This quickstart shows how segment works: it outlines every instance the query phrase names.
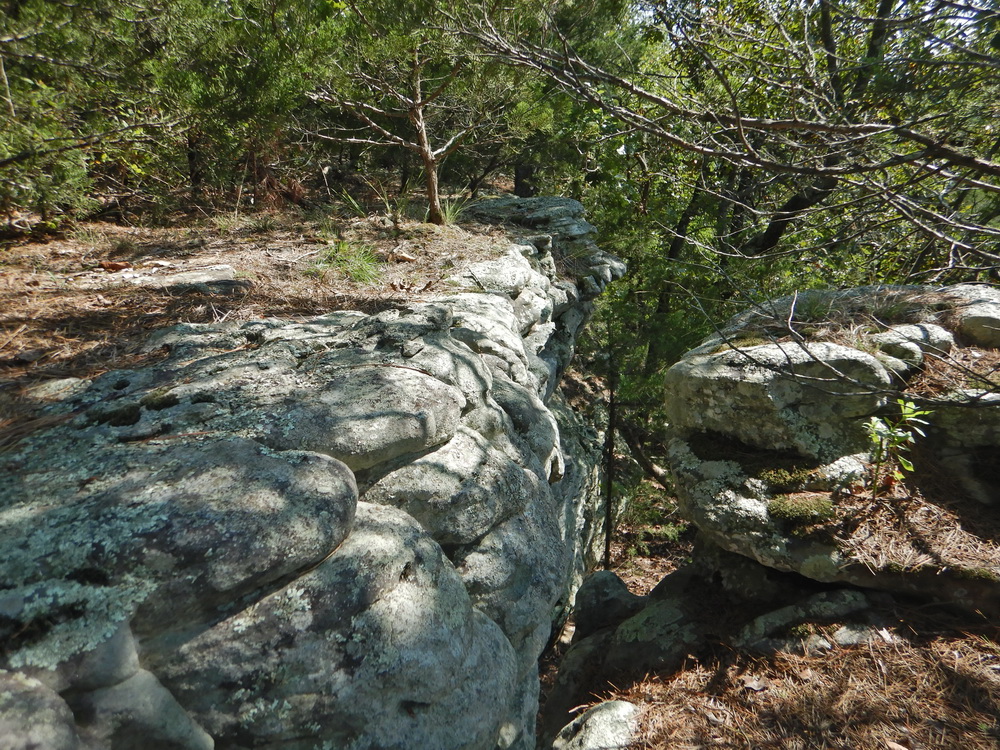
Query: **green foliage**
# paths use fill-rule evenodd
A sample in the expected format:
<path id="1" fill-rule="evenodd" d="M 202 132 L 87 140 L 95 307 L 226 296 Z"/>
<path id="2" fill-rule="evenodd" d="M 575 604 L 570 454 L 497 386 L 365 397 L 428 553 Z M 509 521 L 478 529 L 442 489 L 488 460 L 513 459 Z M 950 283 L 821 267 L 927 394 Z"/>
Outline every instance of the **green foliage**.
<path id="1" fill-rule="evenodd" d="M 873 495 L 879 495 L 883 480 L 882 470 L 886 465 L 890 467 L 890 477 L 896 481 L 902 480 L 904 476 L 903 472 L 911 472 L 915 469 L 912 462 L 905 454 L 915 441 L 915 434 L 925 436 L 920 426 L 928 424 L 922 417 L 930 415 L 932 411 L 920 409 L 912 402 L 897 398 L 899 416 L 894 419 L 885 419 L 873 416 L 865 423 L 872 449 L 872 459 L 870 481 Z"/>
<path id="2" fill-rule="evenodd" d="M 621 499 L 624 510 L 618 522 L 629 529 L 627 554 L 631 557 L 638 556 L 648 556 L 651 552 L 651 545 L 677 542 L 688 528 L 687 522 L 680 520 L 671 520 L 675 513 L 676 507 L 673 499 L 661 490 L 644 482 L 638 482 L 630 486 L 616 485 L 616 493 Z"/>
<path id="3" fill-rule="evenodd" d="M 445 224 L 450 225 L 458 224 L 466 211 L 472 206 L 473 202 L 469 199 L 453 198 L 443 198 L 441 204 L 442 212 Z"/>
<path id="4" fill-rule="evenodd" d="M 121 4 L 112 0 L 86 0 L 69 4 L 22 0 L 0 15 L 0 105 L 4 110 L 4 125 L 0 130 L 0 216 L 11 223 L 21 212 L 33 212 L 45 222 L 72 211 L 90 210 L 98 205 L 92 192 L 96 184 L 110 180 L 114 185 L 144 181 L 143 125 L 151 119 L 146 110 L 151 99 L 136 71 L 153 53 L 141 41 L 155 23 L 156 3 Z"/>

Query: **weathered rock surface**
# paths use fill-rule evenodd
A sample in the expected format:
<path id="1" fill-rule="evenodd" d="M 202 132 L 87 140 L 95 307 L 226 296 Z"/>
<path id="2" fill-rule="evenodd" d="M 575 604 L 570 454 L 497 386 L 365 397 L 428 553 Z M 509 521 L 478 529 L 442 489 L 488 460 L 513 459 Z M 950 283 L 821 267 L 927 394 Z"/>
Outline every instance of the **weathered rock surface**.
<path id="1" fill-rule="evenodd" d="M 428 534 L 411 517 L 396 509 L 362 503 L 351 535 L 323 564 L 182 644 L 155 667 L 174 695 L 217 741 L 232 743 L 251 738 L 254 746 L 313 747 L 320 741 L 346 748 L 425 747 L 446 748 L 493 748 L 506 716 L 497 708 L 510 704 L 515 686 L 515 653 L 498 626 L 473 607 L 460 577 Z"/>
<path id="2" fill-rule="evenodd" d="M 575 201 L 537 199 L 483 207 L 498 217 L 529 219 L 534 236 L 452 277 L 453 293 L 373 315 L 342 311 L 299 323 L 279 321 L 176 327 L 153 336 L 149 349 L 166 347 L 168 359 L 151 369 L 113 372 L 43 393 L 55 426 L 31 436 L 4 457 L 0 477 L 0 564 L 7 575 L 0 591 L 1 666 L 16 689 L 4 693 L 0 719 L 28 744 L 37 734 L 53 747 L 222 747 L 453 748 L 533 748 L 538 694 L 537 658 L 595 554 L 602 514 L 595 503 L 600 446 L 595 436 L 562 404 L 556 389 L 596 293 L 625 268 L 596 248 Z M 557 276 L 553 256 L 563 250 L 585 260 L 576 283 Z M 25 706 L 38 704 L 39 721 L 28 720 Z"/>
<path id="3" fill-rule="evenodd" d="M 631 593 L 618 575 L 608 569 L 595 572 L 586 578 L 577 592 L 574 613 L 574 640 L 578 640 L 604 628 L 617 624 L 640 611 L 646 603 L 646 597 L 641 597 Z"/>
<path id="4" fill-rule="evenodd" d="M 544 747 L 554 741 L 569 719 L 571 710 L 591 698 L 591 691 L 599 691 L 609 681 L 635 679 L 649 672 L 676 668 L 690 651 L 704 640 L 716 613 L 707 614 L 701 610 L 702 595 L 712 587 L 701 571 L 689 567 L 668 575 L 647 599 L 618 608 L 618 617 L 607 620 L 605 626 L 575 641 L 561 661 L 557 678 L 547 697 L 540 725 Z M 602 581 L 606 588 L 619 589 L 608 581 Z"/>
<path id="5" fill-rule="evenodd" d="M 993 509 L 1000 496 L 996 467 L 1000 451 L 1000 394 L 989 383 L 995 372 L 973 370 L 975 359 L 993 353 L 961 347 L 997 347 L 991 331 L 1000 326 L 1000 293 L 990 286 L 960 285 L 951 287 L 871 287 L 841 292 L 814 291 L 771 302 L 738 316 L 670 369 L 666 377 L 666 399 L 671 421 L 669 457 L 683 511 L 714 544 L 782 571 L 791 571 L 822 582 L 843 582 L 936 598 L 974 610 L 1000 612 L 1000 550 L 995 541 L 995 517 L 984 517 L 983 505 Z M 912 399 L 906 383 L 930 364 L 951 374 L 923 403 L 931 410 L 918 462 L 957 489 L 943 504 L 925 496 L 890 498 L 887 502 L 908 504 L 896 517 L 877 519 L 879 503 L 872 495 L 893 490 L 870 485 L 873 442 L 865 426 L 873 416 L 896 423 L 899 399 Z"/>
<path id="6" fill-rule="evenodd" d="M 625 701 L 608 701 L 590 709 L 561 730 L 552 746 L 552 750 L 627 750 L 632 744 L 636 728 L 638 710 L 636 706 Z"/>
<path id="7" fill-rule="evenodd" d="M 951 288 L 949 292 L 961 300 L 961 304 L 956 306 L 959 333 L 973 343 L 994 348 L 1000 347 L 1000 290 L 985 285 L 963 284 Z"/>
<path id="8" fill-rule="evenodd" d="M 0 672 L 0 736 L 3 740 L 3 746 L 12 750 L 35 750 L 43 747 L 49 750 L 77 750 L 80 745 L 71 709 L 56 692 L 39 681 L 20 673 Z"/>
<path id="9" fill-rule="evenodd" d="M 736 348 L 724 345 L 721 351 L 687 356 L 669 370 L 666 378 L 668 417 L 675 429 L 726 434 L 758 448 L 794 450 L 805 456 L 828 460 L 866 448 L 864 428 L 858 418 L 871 414 L 885 402 L 884 391 L 891 381 L 885 369 L 872 355 L 845 346 L 824 342 L 811 343 L 787 342 Z"/>

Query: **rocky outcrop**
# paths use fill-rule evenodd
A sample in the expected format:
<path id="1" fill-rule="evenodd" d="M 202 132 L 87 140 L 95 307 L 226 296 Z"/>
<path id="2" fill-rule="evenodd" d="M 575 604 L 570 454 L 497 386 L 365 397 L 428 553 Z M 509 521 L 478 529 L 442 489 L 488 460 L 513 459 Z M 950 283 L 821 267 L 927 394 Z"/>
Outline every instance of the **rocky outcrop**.
<path id="1" fill-rule="evenodd" d="M 738 317 L 671 368 L 666 377 L 666 396 L 671 425 L 669 460 L 684 514 L 715 544 L 774 568 L 829 583 L 838 582 L 924 595 L 983 612 L 1000 613 L 1000 549 L 996 542 L 996 459 L 1000 454 L 1000 382 L 996 377 L 1000 295 L 992 286 L 960 285 L 951 287 L 872 287 L 841 292 L 810 292 L 774 301 Z M 873 458 L 880 448 L 877 430 L 893 430 L 904 447 L 912 434 L 902 409 L 913 399 L 930 412 L 922 438 L 911 455 L 918 467 L 905 486 L 895 480 L 892 446 L 881 445 L 883 460 Z"/>
<path id="2" fill-rule="evenodd" d="M 47 415 L 56 426 L 36 433 L 3 457 L 0 491 L 0 565 L 7 574 L 0 595 L 1 672 L 0 725 L 23 746 L 81 747 L 482 748 L 533 748 L 538 694 L 537 659 L 597 549 L 602 513 L 593 502 L 600 445 L 561 402 L 557 387 L 594 296 L 625 268 L 595 247 L 577 202 L 533 199 L 482 206 L 480 216 L 511 218 L 531 228 L 493 258 L 460 270 L 449 280 L 454 292 L 372 315 L 342 311 L 303 322 L 264 320 L 241 325 L 180 326 L 154 335 L 147 348 L 167 350 L 167 359 L 150 369 L 110 372 L 91 382 L 62 382 Z M 559 275 L 553 255 L 572 254 L 576 280 Z"/>
<path id="3" fill-rule="evenodd" d="M 588 710 L 568 725 L 560 732 L 552 746 L 552 750 L 626 750 L 632 746 L 636 729 L 638 709 L 633 704 L 623 701 L 607 701 Z"/>

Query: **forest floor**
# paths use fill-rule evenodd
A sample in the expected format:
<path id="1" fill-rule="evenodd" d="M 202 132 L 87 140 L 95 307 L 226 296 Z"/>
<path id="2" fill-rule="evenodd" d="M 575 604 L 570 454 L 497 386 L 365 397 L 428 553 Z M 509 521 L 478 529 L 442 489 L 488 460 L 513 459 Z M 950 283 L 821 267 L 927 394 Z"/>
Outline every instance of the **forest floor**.
<path id="1" fill-rule="evenodd" d="M 504 230 L 485 226 L 440 227 L 383 217 L 311 216 L 286 213 L 252 215 L 222 214 L 165 228 L 124 227 L 105 223 L 80 224 L 61 237 L 0 244 L 0 451 L 27 432 L 45 425 L 36 412 L 43 404 L 30 395 L 35 384 L 71 377 L 90 378 L 104 371 L 143 365 L 163 355 L 141 351 L 142 341 L 155 329 L 179 323 L 213 323 L 269 317 L 303 318 L 343 308 L 373 312 L 447 290 L 444 280 L 455 268 L 494 252 Z M 684 750 L 707 748 L 807 750 L 984 750 L 1000 748 L 1000 632 L 995 624 L 956 615 L 937 607 L 897 601 L 881 615 L 889 624 L 882 638 L 816 655 L 781 654 L 764 656 L 741 652 L 720 641 L 689 657 L 682 668 L 627 684 L 594 686 L 594 702 L 610 698 L 628 699 L 642 709 L 639 747 Z M 662 492 L 644 490 L 613 544 L 612 567 L 636 594 L 644 595 L 690 557 L 692 532 L 676 516 L 671 498 Z M 543 664 L 547 684 L 568 640 L 569 632 Z M 221 283 L 175 283 L 205 270 L 219 275 Z M 836 624 L 811 625 L 820 633 Z"/>
<path id="2" fill-rule="evenodd" d="M 873 617 L 885 624 L 869 642 L 809 654 L 784 652 L 766 655 L 738 649 L 727 642 L 725 621 L 738 624 L 750 618 L 730 611 L 718 612 L 720 636 L 690 655 L 678 670 L 647 674 L 640 680 L 593 686 L 592 700 L 578 707 L 578 713 L 605 700 L 626 700 L 640 707 L 640 727 L 634 747 L 649 750 L 993 750 L 1000 748 L 1000 627 L 984 618 L 898 597 L 874 605 Z M 646 595 L 669 573 L 691 560 L 694 529 L 677 520 L 674 503 L 666 492 L 648 491 L 618 530 L 610 566 L 636 595 Z M 543 690 L 554 681 L 556 666 L 570 645 L 572 623 L 543 664 Z M 835 644 L 831 635 L 841 623 L 821 622 L 799 625 Z"/>

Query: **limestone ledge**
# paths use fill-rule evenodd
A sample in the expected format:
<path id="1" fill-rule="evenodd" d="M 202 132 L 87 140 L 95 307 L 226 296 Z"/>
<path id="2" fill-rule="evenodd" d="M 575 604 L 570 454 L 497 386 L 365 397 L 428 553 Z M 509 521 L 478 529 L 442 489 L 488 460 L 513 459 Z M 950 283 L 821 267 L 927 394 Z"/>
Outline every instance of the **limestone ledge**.
<path id="1" fill-rule="evenodd" d="M 148 369 L 110 372 L 90 382 L 67 383 L 47 413 L 64 421 L 29 438 L 4 457 L 0 477 L 0 565 L 6 574 L 0 593 L 0 733 L 16 747 L 123 748 L 149 744 L 176 747 L 386 748 L 533 748 L 538 695 L 537 660 L 548 638 L 553 617 L 565 605 L 599 546 L 598 442 L 558 396 L 557 386 L 597 293 L 626 270 L 621 262 L 597 249 L 579 203 L 563 199 L 505 199 L 479 207 L 480 218 L 509 221 L 535 232 L 448 279 L 453 292 L 373 315 L 341 311 L 302 322 L 265 319 L 240 325 L 183 325 L 155 333 L 146 348 L 168 350 L 168 359 Z M 576 278 L 557 274 L 553 252 L 573 255 Z"/>

